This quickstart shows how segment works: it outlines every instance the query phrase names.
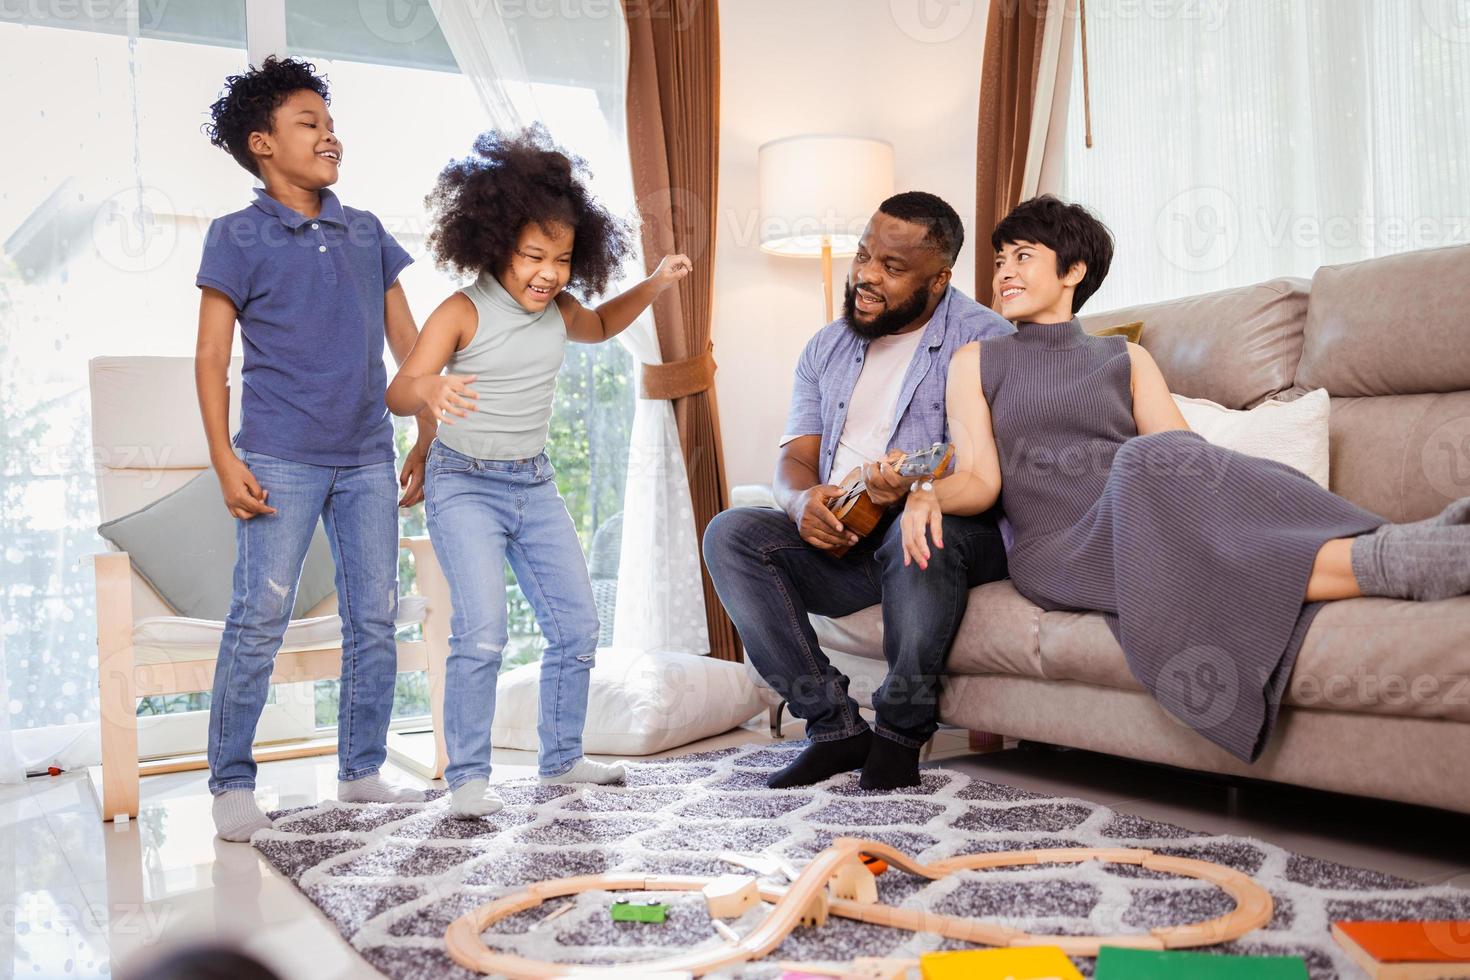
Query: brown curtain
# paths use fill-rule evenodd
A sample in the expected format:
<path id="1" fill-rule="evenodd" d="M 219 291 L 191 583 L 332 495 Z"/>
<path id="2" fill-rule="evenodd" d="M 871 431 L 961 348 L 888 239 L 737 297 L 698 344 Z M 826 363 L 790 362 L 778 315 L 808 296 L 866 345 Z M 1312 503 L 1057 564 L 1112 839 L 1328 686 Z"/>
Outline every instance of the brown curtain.
<path id="1" fill-rule="evenodd" d="M 1020 200 L 1026 164 L 1048 4 L 1065 0 L 991 0 L 983 54 L 977 152 L 975 282 L 976 300 L 992 306 L 992 255 L 987 243 L 993 228 Z"/>
<path id="2" fill-rule="evenodd" d="M 642 245 L 649 273 L 666 253 L 683 252 L 694 262 L 691 274 L 653 303 L 653 312 L 664 364 L 644 367 L 642 397 L 671 399 L 689 480 L 696 531 L 701 537 L 710 520 L 728 505 L 728 496 L 713 378 L 714 370 L 711 340 L 712 289 L 718 165 L 719 75 L 719 30 L 717 0 L 697 0 L 689 6 L 651 4 L 643 0 L 623 0 L 629 31 L 627 122 L 634 188 L 642 223 Z M 738 637 L 717 596 L 700 556 L 711 655 L 726 660 L 741 660 Z"/>

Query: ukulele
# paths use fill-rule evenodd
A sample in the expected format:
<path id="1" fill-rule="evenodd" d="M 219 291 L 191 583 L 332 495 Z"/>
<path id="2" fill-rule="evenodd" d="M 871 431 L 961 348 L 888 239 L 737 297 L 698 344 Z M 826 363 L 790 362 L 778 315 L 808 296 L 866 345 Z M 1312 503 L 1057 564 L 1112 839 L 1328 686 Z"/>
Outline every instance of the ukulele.
<path id="1" fill-rule="evenodd" d="M 885 514 L 886 508 L 876 504 L 868 494 L 861 467 L 852 469 L 840 485 L 841 491 L 827 500 L 828 509 L 841 521 L 845 529 L 858 535 L 859 541 L 871 533 Z M 930 448 L 910 453 L 894 452 L 886 460 L 900 476 L 912 479 L 937 479 L 943 476 L 953 462 L 954 446 L 948 443 L 936 443 Z M 844 544 L 831 549 L 830 553 L 839 558 L 845 555 L 852 546 Z"/>

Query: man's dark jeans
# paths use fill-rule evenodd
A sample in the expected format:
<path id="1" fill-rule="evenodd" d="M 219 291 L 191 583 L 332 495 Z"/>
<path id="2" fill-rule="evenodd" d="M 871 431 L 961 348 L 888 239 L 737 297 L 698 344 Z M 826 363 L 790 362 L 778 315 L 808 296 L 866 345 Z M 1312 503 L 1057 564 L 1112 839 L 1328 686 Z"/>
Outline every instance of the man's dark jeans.
<path id="1" fill-rule="evenodd" d="M 795 524 L 779 509 L 748 507 L 723 511 L 708 524 L 703 541 L 704 558 L 719 596 L 738 631 L 750 661 L 797 716 L 806 720 L 808 737 L 814 741 L 834 740 L 860 733 L 868 728 L 848 690 L 849 679 L 832 666 L 820 647 L 807 613 L 837 618 L 881 602 L 888 676 L 873 697 L 878 734 L 914 749 L 925 744 L 938 727 L 938 678 L 965 610 L 970 587 L 1006 577 L 1006 558 L 994 511 L 977 517 L 943 516 L 943 549 L 932 546 L 928 567 L 904 566 L 901 524 L 893 513 L 840 560 L 802 541 Z"/>

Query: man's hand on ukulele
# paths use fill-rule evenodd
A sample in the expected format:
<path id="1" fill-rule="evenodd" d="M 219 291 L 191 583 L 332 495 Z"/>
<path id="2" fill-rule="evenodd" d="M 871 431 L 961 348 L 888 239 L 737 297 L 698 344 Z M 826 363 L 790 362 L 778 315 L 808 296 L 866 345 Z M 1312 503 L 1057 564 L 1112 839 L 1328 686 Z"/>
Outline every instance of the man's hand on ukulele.
<path id="1" fill-rule="evenodd" d="M 796 499 L 790 517 L 797 526 L 802 539 L 817 549 L 829 551 L 839 546 L 856 544 L 860 537 L 845 528 L 842 523 L 830 510 L 827 505 L 828 500 L 842 492 L 840 487 L 829 485 L 817 485 L 806 490 Z"/>
<path id="2" fill-rule="evenodd" d="M 863 464 L 862 473 L 868 496 L 877 505 L 885 508 L 901 502 L 907 493 L 909 484 L 898 473 L 894 465 L 905 455 L 900 451 L 895 451 L 883 460 Z"/>

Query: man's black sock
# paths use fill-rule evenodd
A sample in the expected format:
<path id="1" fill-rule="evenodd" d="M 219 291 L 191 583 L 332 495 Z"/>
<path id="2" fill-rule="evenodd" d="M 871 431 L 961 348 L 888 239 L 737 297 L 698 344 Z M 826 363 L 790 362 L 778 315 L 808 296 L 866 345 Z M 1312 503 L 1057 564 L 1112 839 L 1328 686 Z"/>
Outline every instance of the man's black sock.
<path id="1" fill-rule="evenodd" d="M 879 735 L 875 735 L 859 780 L 859 787 L 864 790 L 889 790 L 920 785 L 919 769 L 918 764 L 921 749 L 909 747 Z"/>
<path id="2" fill-rule="evenodd" d="M 862 766 L 869 753 L 870 745 L 874 740 L 871 731 L 865 729 L 859 733 L 842 739 L 813 742 L 805 748 L 791 764 L 768 777 L 767 785 L 772 788 L 788 788 L 813 784 L 843 772 L 854 770 Z"/>

